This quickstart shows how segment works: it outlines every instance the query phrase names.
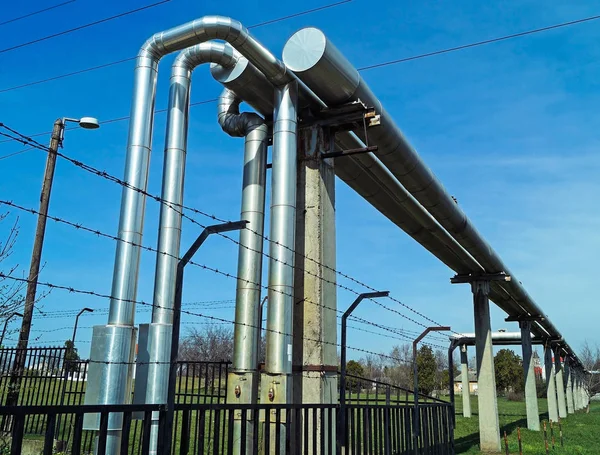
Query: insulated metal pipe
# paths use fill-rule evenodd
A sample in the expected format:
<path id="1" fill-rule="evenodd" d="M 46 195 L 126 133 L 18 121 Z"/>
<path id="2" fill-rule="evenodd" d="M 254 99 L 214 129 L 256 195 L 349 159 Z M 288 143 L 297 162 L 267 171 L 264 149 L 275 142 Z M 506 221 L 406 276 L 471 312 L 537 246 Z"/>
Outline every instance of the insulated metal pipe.
<path id="1" fill-rule="evenodd" d="M 148 173 L 154 115 L 155 94 L 159 60 L 165 55 L 212 39 L 219 39 L 228 42 L 257 67 L 273 83 L 277 85 L 286 83 L 293 79 L 283 64 L 248 32 L 238 21 L 219 16 L 207 16 L 153 35 L 142 47 L 137 57 L 134 81 L 134 90 L 126 161 L 125 180 L 130 185 L 145 191 L 147 187 Z M 131 243 L 141 244 L 145 202 L 145 196 L 134 189 L 124 187 L 122 198 L 118 237 L 127 242 L 118 242 L 113 279 L 112 296 L 108 324 L 133 325 L 134 319 L 134 304 L 130 302 L 136 297 L 140 249 Z"/>
<path id="2" fill-rule="evenodd" d="M 239 53 L 228 44 L 213 42 L 207 42 L 189 48 L 179 54 L 173 64 L 171 74 L 165 138 L 164 164 L 161 197 L 166 203 L 161 204 L 160 212 L 157 250 L 165 254 L 157 254 L 154 288 L 152 323 L 149 327 L 148 342 L 149 359 L 153 362 L 139 369 L 141 373 L 147 371 L 147 375 L 140 374 L 140 380 L 147 383 L 142 385 L 146 391 L 144 403 L 153 404 L 163 404 L 167 401 L 171 337 L 177 268 L 180 248 L 185 167 L 186 161 L 190 94 L 192 72 L 199 65 L 210 62 L 232 68 L 239 57 Z M 158 437 L 158 425 L 159 415 L 156 411 L 152 417 L 152 424 L 150 440 L 150 453 L 156 453 Z"/>
<path id="3" fill-rule="evenodd" d="M 270 240 L 269 248 L 268 307 L 266 344 L 267 346 L 265 368 L 268 373 L 281 374 L 292 374 L 292 359 L 291 344 L 294 277 L 294 269 L 290 265 L 294 265 L 295 231 L 296 190 L 297 173 L 296 150 L 298 84 L 293 81 L 275 90 L 275 105 L 273 129 L 273 152 Z"/>
<path id="4" fill-rule="evenodd" d="M 172 324 L 172 311 L 175 292 L 175 278 L 180 248 L 182 212 L 185 166 L 187 150 L 188 122 L 192 72 L 199 65 L 210 62 L 226 67 L 233 67 L 239 54 L 229 45 L 215 42 L 208 42 L 191 47 L 180 53 L 173 63 L 171 75 L 167 119 L 162 189 L 161 197 L 172 206 L 163 203 L 160 208 L 160 214 L 157 250 L 166 254 L 157 254 L 152 320 L 153 323 Z"/>
<path id="5" fill-rule="evenodd" d="M 235 325 L 234 330 L 234 349 L 232 367 L 234 372 L 257 372 L 258 332 L 261 323 L 259 315 L 260 307 L 264 221 L 266 172 L 268 139 L 268 129 L 264 121 L 257 113 L 239 112 L 240 98 L 229 89 L 224 89 L 219 99 L 218 108 L 218 121 L 224 131 L 231 136 L 245 137 L 241 214 L 240 219 L 248 221 L 247 229 L 240 230 L 240 244 L 238 258 Z"/>
<path id="6" fill-rule="evenodd" d="M 381 127 L 369 130 L 369 143 L 378 145 L 378 149 L 375 153 L 401 183 L 475 259 L 489 273 L 504 272 L 513 278 L 509 283 L 494 283 L 491 296 L 497 304 L 510 314 L 525 315 L 541 315 L 541 311 L 522 286 L 448 193 L 439 180 L 420 158 L 357 71 L 320 30 L 310 27 L 296 32 L 287 42 L 283 51 L 284 64 L 292 71 L 328 105 L 335 105 L 357 100 L 374 107 L 381 116 Z M 542 321 L 536 321 L 535 332 L 539 335 L 561 336 L 547 318 Z M 508 300 L 504 295 L 504 291 L 511 296 Z M 361 131 L 355 131 L 361 137 Z"/>
<path id="7" fill-rule="evenodd" d="M 153 126 L 157 74 L 159 59 L 168 54 L 213 39 L 223 40 L 229 43 L 265 74 L 268 80 L 276 86 L 284 85 L 295 79 L 281 62 L 250 34 L 240 22 L 222 16 L 207 16 L 156 34 L 144 43 L 137 55 L 124 180 L 129 184 L 123 188 L 118 236 L 121 241 L 117 243 L 108 321 L 108 326 L 133 333 L 134 317 L 140 258 L 140 247 L 142 236 L 145 206 L 145 192 L 147 188 Z M 127 403 L 131 391 L 114 387 L 115 383 L 125 383 L 131 371 L 98 364 L 96 373 L 107 377 L 98 395 L 98 404 L 114 404 Z M 109 434 L 108 453 L 117 453 L 120 441 L 120 430 L 116 429 Z M 105 344 L 103 358 L 109 359 L 108 346 L 114 347 L 130 336 L 112 338 Z M 123 357 L 109 360 L 125 362 L 130 359 Z M 129 352 L 128 345 L 114 352 Z"/>
<path id="8" fill-rule="evenodd" d="M 491 332 L 492 340 L 493 345 L 512 345 L 521 344 L 522 340 L 521 332 L 497 332 Z M 475 344 L 475 333 L 466 333 L 449 336 L 449 340 L 457 346 L 462 346 L 464 345 L 469 346 Z M 532 344 L 542 345 L 546 341 L 542 338 L 531 334 Z"/>
<path id="9" fill-rule="evenodd" d="M 387 217 L 448 266 L 458 273 L 474 270 L 484 271 L 482 267 L 439 224 L 397 180 L 371 152 L 363 154 L 350 156 L 336 161 L 335 173 L 347 184 Z M 242 57 L 238 61 L 233 69 L 212 65 L 211 71 L 216 80 L 239 95 L 266 118 L 272 113 L 274 88 L 265 77 Z M 339 132 L 336 137 L 337 146 L 343 149 L 360 148 L 366 146 L 354 133 Z M 299 104 L 306 107 L 317 108 L 322 106 L 312 103 L 308 96 L 302 96 L 304 88 L 300 87 Z"/>

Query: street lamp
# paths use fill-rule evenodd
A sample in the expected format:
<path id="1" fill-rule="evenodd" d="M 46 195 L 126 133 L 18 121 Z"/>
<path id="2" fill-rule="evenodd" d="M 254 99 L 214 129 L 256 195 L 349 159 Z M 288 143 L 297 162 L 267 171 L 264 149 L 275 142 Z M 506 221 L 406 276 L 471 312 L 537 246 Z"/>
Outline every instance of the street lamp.
<path id="1" fill-rule="evenodd" d="M 20 379 L 25 365 L 26 353 L 31 327 L 34 305 L 36 297 L 37 283 L 39 272 L 52 184 L 54 177 L 58 148 L 62 146 L 64 135 L 65 126 L 67 122 L 75 122 L 85 129 L 97 129 L 100 121 L 91 117 L 83 117 L 79 119 L 68 118 L 64 117 L 56 120 L 52 131 L 50 144 L 48 150 L 46 165 L 40 199 L 40 204 L 28 279 L 22 323 L 10 384 L 12 390 L 7 399 L 7 405 L 16 404 L 20 385 Z"/>
<path id="2" fill-rule="evenodd" d="M 18 348 L 23 352 L 22 356 L 18 354 L 15 363 L 15 370 L 23 369 L 25 358 L 24 350 L 27 349 L 37 288 L 37 280 L 39 273 L 45 231 L 50 197 L 53 181 L 58 149 L 62 145 L 66 123 L 71 122 L 78 123 L 83 129 L 99 129 L 99 122 L 96 118 L 84 117 L 77 119 L 64 117 L 56 120 L 52 131 L 40 199 L 40 206 L 29 272 L 23 319 L 19 337 Z"/>
<path id="3" fill-rule="evenodd" d="M 15 316 L 23 317 L 23 314 L 17 312 L 13 312 L 12 314 L 8 316 L 5 322 L 2 333 L 0 337 L 0 348 L 2 345 L 3 341 L 7 328 L 9 321 Z"/>
<path id="4" fill-rule="evenodd" d="M 72 339 L 72 348 L 74 349 L 76 333 L 78 324 L 79 317 L 85 312 L 94 312 L 94 310 L 90 308 L 86 307 L 85 307 L 77 314 L 74 326 L 73 334 Z"/>

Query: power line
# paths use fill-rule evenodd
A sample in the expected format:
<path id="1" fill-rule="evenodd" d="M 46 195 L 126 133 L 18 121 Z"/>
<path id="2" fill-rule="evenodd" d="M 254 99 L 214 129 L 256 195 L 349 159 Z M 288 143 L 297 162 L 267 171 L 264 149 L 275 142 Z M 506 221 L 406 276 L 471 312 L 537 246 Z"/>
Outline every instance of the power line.
<path id="1" fill-rule="evenodd" d="M 172 310 L 163 306 L 138 300 L 118 298 L 110 295 L 98 293 L 94 291 L 80 289 L 37 280 L 33 280 L 40 286 L 67 291 L 70 293 L 93 296 L 107 299 L 114 300 L 157 308 Z M 269 332 L 292 337 L 294 334 L 282 332 L 274 329 L 260 327 L 255 325 L 233 321 L 200 313 L 196 313 L 181 309 L 181 313 L 206 319 L 217 322 L 231 323 L 236 325 L 240 325 L 262 330 Z M 402 359 L 368 350 L 351 346 L 345 346 L 350 350 L 378 356 L 405 363 L 411 363 Z M 340 343 L 331 342 L 323 340 L 304 337 L 302 339 L 308 341 L 341 347 Z M 20 278 L 7 275 L 0 271 L 0 278 L 8 279 L 25 283 L 29 282 L 28 278 Z M 105 362 L 109 364 L 130 364 L 130 362 Z M 170 362 L 156 362 L 154 363 L 170 364 Z"/>
<path id="2" fill-rule="evenodd" d="M 51 215 L 47 215 L 48 219 L 79 229 L 95 234 L 95 235 L 131 245 L 147 251 L 172 257 L 179 260 L 180 258 L 162 251 L 130 241 L 124 240 L 112 235 L 85 226 L 81 224 L 71 222 Z M 190 261 L 189 264 L 221 275 L 238 280 L 242 280 L 249 284 L 256 285 L 268 291 L 269 287 L 261 283 L 243 279 L 239 277 L 202 264 L 197 263 L 194 261 Z M 0 204 L 4 205 L 34 214 L 40 214 L 34 209 L 28 209 L 10 201 L 0 200 Z M 397 333 L 392 329 L 385 327 L 373 322 L 352 315 L 352 319 L 368 325 L 374 326 L 393 333 Z M 304 299 L 305 302 L 333 311 L 339 314 L 343 314 L 343 311 L 330 307 L 326 305 L 313 302 L 308 299 Z M 274 291 L 287 296 L 294 297 L 293 295 L 282 291 L 276 290 Z M 424 325 L 403 315 L 403 317 L 415 322 L 417 324 L 423 326 Z"/>
<path id="3" fill-rule="evenodd" d="M 439 55 L 453 52 L 512 39 L 547 31 L 571 26 L 600 19 L 600 15 L 596 15 L 575 20 L 552 25 L 498 37 L 480 41 L 457 46 L 399 59 L 366 66 L 357 69 L 363 71 L 410 61 Z"/>
<path id="4" fill-rule="evenodd" d="M 110 62 L 104 64 L 75 71 L 23 84 L 16 86 L 0 89 L 0 93 L 11 91 L 48 82 L 100 69 L 116 65 L 130 61 L 135 60 L 136 56 Z M 345 0 L 328 4 L 315 8 L 303 11 L 289 15 L 270 20 L 260 23 L 248 26 L 247 29 L 252 29 L 284 21 L 290 19 L 310 14 L 346 4 L 351 2 L 354 0 Z"/>
<path id="5" fill-rule="evenodd" d="M 57 151 L 57 155 L 77 166 L 91 173 L 147 196 L 177 212 L 186 219 L 203 228 L 208 227 L 182 212 L 179 208 L 184 209 L 221 222 L 231 222 L 226 220 L 182 204 L 174 204 L 158 196 L 149 193 L 105 172 L 71 158 Z M 295 264 L 289 264 L 265 253 L 246 246 L 226 235 L 221 233 L 219 235 L 248 250 L 261 254 L 282 264 L 300 270 L 321 280 L 358 295 L 360 292 L 340 284 L 335 281 L 331 281 L 321 276 L 295 266 Z M 48 148 L 0 122 L 0 126 L 22 138 L 16 138 L 0 131 L 0 135 L 37 147 L 44 151 L 48 152 Z M 56 221 L 68 224 L 78 229 L 82 229 L 107 238 L 118 241 L 123 241 L 114 236 L 77 224 L 53 217 L 48 217 Z M 316 264 L 357 283 L 373 291 L 377 290 L 333 268 L 305 255 L 301 255 L 306 259 L 310 260 Z M 373 299 L 369 299 L 379 306 L 423 327 L 427 326 L 408 316 Z M 424 319 L 437 325 L 442 325 L 393 297 L 388 297 L 393 301 Z M 37 211 L 13 204 L 9 201 L 3 201 L 4 205 L 9 205 L 31 213 L 37 213 Z M 168 254 L 143 245 L 131 244 L 143 249 L 161 254 Z M 251 232 L 272 243 L 272 241 L 266 236 L 250 229 L 246 228 Z M 278 243 L 278 245 L 285 248 L 296 255 L 295 250 Z M 259 285 L 261 283 L 252 283 Z"/>
<path id="6" fill-rule="evenodd" d="M 72 3 L 77 0 L 68 0 L 61 3 L 48 7 L 20 16 L 1 22 L 0 21 L 0 26 L 2 26 L 11 23 L 43 13 L 63 6 Z"/>
<path id="7" fill-rule="evenodd" d="M 2 160 L 21 154 L 27 152 L 31 150 L 36 149 L 35 147 L 29 147 L 22 150 L 15 152 L 2 156 L 0 156 L 0 160 Z"/>
<path id="8" fill-rule="evenodd" d="M 88 28 L 113 20 L 133 14 L 170 2 L 172 0 L 161 0 L 161 1 L 130 10 L 105 18 L 66 30 L 40 38 L 16 45 L 6 48 L 0 50 L 0 54 L 21 48 L 51 39 L 84 29 Z"/>

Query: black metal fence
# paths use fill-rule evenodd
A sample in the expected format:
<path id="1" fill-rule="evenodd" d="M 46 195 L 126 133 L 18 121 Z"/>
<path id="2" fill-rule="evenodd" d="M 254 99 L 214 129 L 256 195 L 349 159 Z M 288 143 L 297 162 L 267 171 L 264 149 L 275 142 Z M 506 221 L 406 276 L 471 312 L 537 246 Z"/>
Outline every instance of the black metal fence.
<path id="1" fill-rule="evenodd" d="M 308 454 L 321 455 L 341 453 L 351 454 L 394 455 L 398 454 L 453 455 L 453 432 L 451 416 L 452 408 L 448 403 L 430 403 L 418 406 L 418 414 L 423 430 L 417 440 L 413 439 L 414 408 L 410 405 L 347 405 L 347 438 L 344 442 L 338 436 L 338 404 L 271 405 L 177 404 L 175 410 L 181 414 L 181 422 L 173 427 L 171 454 L 225 454 L 230 455 L 251 454 Z M 71 417 L 71 435 L 61 448 L 63 452 L 73 454 L 92 453 L 91 432 L 83 430 L 83 415 L 92 412 L 100 414 L 100 429 L 97 433 L 97 454 L 105 454 L 109 413 L 123 413 L 123 436 L 120 443 L 120 454 L 149 453 L 151 416 L 153 411 L 158 411 L 160 416 L 160 428 L 164 429 L 166 413 L 164 405 L 113 405 L 106 406 L 8 407 L 0 408 L 0 416 L 12 415 L 14 423 L 10 436 L 6 441 L 6 453 L 21 454 L 28 441 L 24 439 L 26 420 L 34 416 L 42 415 L 47 423 L 45 433 L 40 439 L 42 453 L 53 453 L 55 431 L 59 421 Z M 133 430 L 136 421 L 131 418 L 138 411 L 144 415 L 137 430 Z M 165 438 L 159 437 L 159 453 L 163 453 Z M 414 446 L 416 440 L 417 452 Z"/>

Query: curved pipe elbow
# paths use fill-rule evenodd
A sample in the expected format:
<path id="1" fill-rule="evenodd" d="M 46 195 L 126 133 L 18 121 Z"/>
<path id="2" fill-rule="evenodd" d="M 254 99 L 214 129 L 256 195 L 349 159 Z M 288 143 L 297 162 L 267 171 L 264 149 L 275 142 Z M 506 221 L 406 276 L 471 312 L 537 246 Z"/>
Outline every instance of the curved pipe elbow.
<path id="1" fill-rule="evenodd" d="M 158 62 L 163 56 L 175 51 L 186 48 L 215 39 L 225 41 L 235 48 L 251 62 L 275 85 L 283 85 L 295 77 L 287 70 L 286 66 L 253 37 L 246 28 L 238 21 L 224 16 L 206 16 L 155 34 L 144 43 L 138 54 L 138 60 L 149 59 L 154 62 Z"/>
<path id="2" fill-rule="evenodd" d="M 218 107 L 218 122 L 224 132 L 234 137 L 244 137 L 252 131 L 264 125 L 265 125 L 264 119 L 256 113 L 248 112 L 239 113 L 239 106 L 242 100 L 231 90 L 225 88 L 219 98 Z"/>

